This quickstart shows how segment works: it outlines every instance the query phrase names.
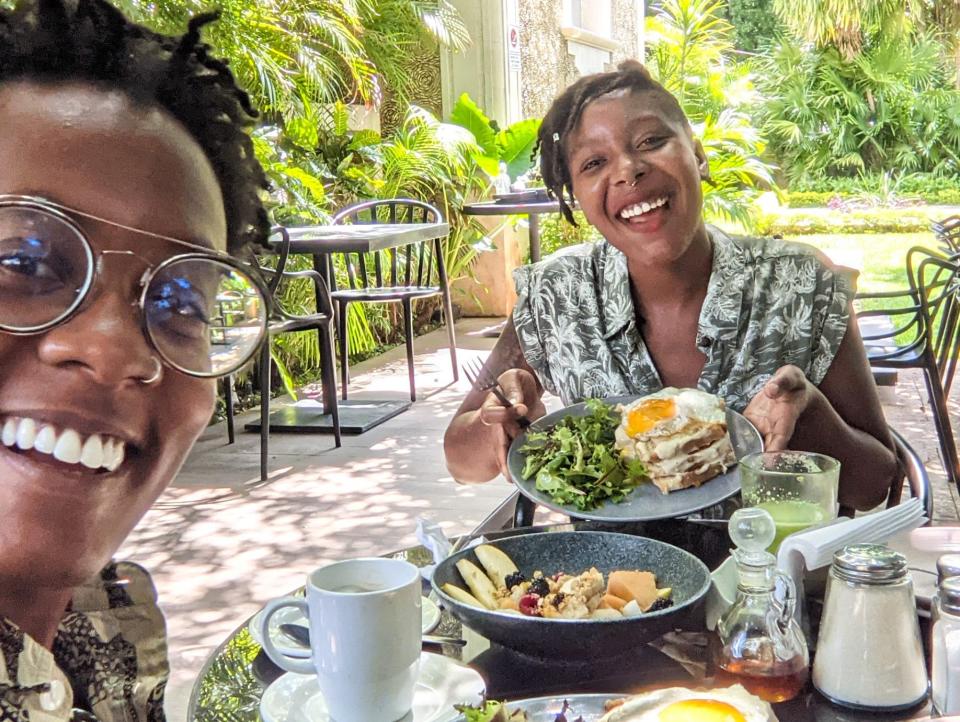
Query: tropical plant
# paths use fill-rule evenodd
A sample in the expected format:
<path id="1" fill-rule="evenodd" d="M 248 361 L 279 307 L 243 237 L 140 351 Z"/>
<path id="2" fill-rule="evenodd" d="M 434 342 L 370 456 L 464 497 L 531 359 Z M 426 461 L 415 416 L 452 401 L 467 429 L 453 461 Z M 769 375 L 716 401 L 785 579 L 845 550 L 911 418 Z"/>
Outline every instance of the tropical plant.
<path id="1" fill-rule="evenodd" d="M 704 211 L 708 219 L 734 221 L 750 228 L 755 215 L 753 201 L 763 186 L 772 186 L 772 166 L 762 160 L 765 144 L 760 133 L 754 127 L 745 109 L 757 101 L 750 65 L 733 57 L 732 27 L 722 16 L 724 9 L 723 0 L 665 0 L 657 8 L 656 15 L 647 19 L 648 66 L 661 83 L 676 96 L 703 145 L 709 161 L 713 183 L 704 186 Z"/>
<path id="2" fill-rule="evenodd" d="M 734 29 L 734 44 L 737 49 L 745 51 L 756 52 L 764 49 L 769 45 L 773 43 L 782 30 L 782 25 L 773 9 L 773 0 L 727 0 L 727 18 Z"/>
<path id="3" fill-rule="evenodd" d="M 756 114 L 773 152 L 792 184 L 828 176 L 855 176 L 895 170 L 899 173 L 925 172 L 943 176 L 955 175 L 960 169 L 960 93 L 953 88 L 937 42 L 920 33 L 909 40 L 895 40 L 866 48 L 852 61 L 845 61 L 835 48 L 814 49 L 785 38 L 763 63 L 757 81 L 767 100 Z"/>
<path id="4" fill-rule="evenodd" d="M 844 60 L 852 60 L 874 41 L 885 41 L 909 36 L 917 26 L 916 20 L 922 16 L 925 0 L 775 0 L 774 6 L 778 15 L 791 34 L 802 41 L 815 44 L 819 49 L 834 48 Z"/>
<path id="5" fill-rule="evenodd" d="M 505 164 L 511 180 L 515 180 L 535 166 L 536 162 L 534 155 L 538 131 L 541 123 L 540 119 L 524 119 L 501 129 L 496 121 L 489 118 L 467 93 L 462 93 L 450 113 L 450 122 L 463 127 L 472 133 L 478 147 L 474 155 L 474 159 L 481 169 L 492 178 L 498 175 L 501 162 Z"/>

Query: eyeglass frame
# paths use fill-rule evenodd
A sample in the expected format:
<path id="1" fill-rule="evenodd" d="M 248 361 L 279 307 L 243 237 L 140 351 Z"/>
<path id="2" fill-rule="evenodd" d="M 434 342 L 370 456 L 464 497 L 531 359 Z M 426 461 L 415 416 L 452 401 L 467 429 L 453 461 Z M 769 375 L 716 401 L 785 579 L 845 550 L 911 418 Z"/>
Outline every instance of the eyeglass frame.
<path id="1" fill-rule="evenodd" d="M 61 314 L 52 321 L 26 329 L 10 329 L 0 322 L 0 332 L 16 336 L 38 335 L 65 323 L 75 316 L 89 299 L 98 277 L 102 277 L 102 258 L 106 255 L 121 255 L 132 256 L 142 261 L 147 266 L 139 280 L 140 294 L 131 305 L 139 308 L 141 333 L 162 363 L 183 374 L 195 378 L 222 378 L 236 372 L 251 360 L 269 339 L 269 322 L 276 315 L 267 283 L 261 278 L 259 265 L 245 263 L 224 252 L 165 235 L 123 224 L 40 197 L 14 194 L 0 194 L 0 208 L 28 208 L 45 213 L 68 226 L 81 241 L 88 261 L 87 272 L 76 300 Z M 145 311 L 146 296 L 150 281 L 160 272 L 174 263 L 195 259 L 212 260 L 239 271 L 248 278 L 260 294 L 265 305 L 264 320 L 260 339 L 243 359 L 228 371 L 209 373 L 191 371 L 170 360 L 154 341 L 148 327 L 147 315 Z M 83 228 L 68 213 L 125 230 L 155 238 L 194 250 L 190 252 L 172 256 L 155 265 L 131 250 L 97 249 Z"/>

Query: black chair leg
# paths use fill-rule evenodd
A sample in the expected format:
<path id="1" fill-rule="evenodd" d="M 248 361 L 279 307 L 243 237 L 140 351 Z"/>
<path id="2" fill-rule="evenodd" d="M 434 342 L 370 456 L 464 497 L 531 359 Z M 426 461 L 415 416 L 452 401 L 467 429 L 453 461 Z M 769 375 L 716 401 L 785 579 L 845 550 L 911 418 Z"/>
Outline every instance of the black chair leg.
<path id="1" fill-rule="evenodd" d="M 269 414 L 270 398 L 271 355 L 269 341 L 264 347 L 261 353 L 260 366 L 261 417 L 260 474 L 261 481 L 266 481 L 268 477 Z"/>
<path id="2" fill-rule="evenodd" d="M 960 462 L 949 416 L 947 402 L 935 370 L 924 369 L 924 376 L 926 383 L 943 462 L 948 481 L 960 490 Z"/>
<path id="3" fill-rule="evenodd" d="M 409 299 L 403 299 L 402 304 L 408 369 L 410 388 L 410 398 L 412 402 L 416 402 L 415 375 L 414 361 L 413 330 L 412 301 Z"/>
<path id="4" fill-rule="evenodd" d="M 444 288 L 442 296 L 444 318 L 447 328 L 447 332 L 454 380 L 455 384 L 459 379 L 459 368 L 457 360 L 457 355 L 456 342 L 452 304 L 450 297 L 449 290 Z"/>
<path id="5" fill-rule="evenodd" d="M 325 391 L 324 404 L 324 411 L 331 415 L 334 430 L 335 444 L 337 448 L 341 447 L 341 430 L 339 418 L 336 383 L 336 373 L 333 344 L 331 338 L 331 328 L 327 326 L 322 326 L 317 329 L 321 355 L 321 364 L 322 384 Z"/>
<path id="6" fill-rule="evenodd" d="M 234 409 L 233 386 L 233 376 L 230 375 L 224 378 L 224 393 L 226 412 L 226 416 L 228 439 L 228 444 L 233 444 L 235 440 Z"/>
<path id="7" fill-rule="evenodd" d="M 514 528 L 519 528 L 532 526 L 536 509 L 536 503 L 522 494 L 517 499 L 514 516 Z"/>
<path id="8" fill-rule="evenodd" d="M 459 367 L 457 361 L 453 311 L 448 279 L 443 258 L 443 246 L 441 240 L 436 238 L 434 246 L 438 264 L 438 275 L 442 296 L 442 302 L 447 328 L 453 372 L 454 382 L 459 381 Z"/>
<path id="9" fill-rule="evenodd" d="M 348 304 L 344 302 L 340 302 L 336 304 L 337 312 L 338 338 L 340 356 L 341 376 L 341 397 L 345 402 L 348 398 L 349 370 L 349 362 L 348 358 L 349 350 L 347 323 Z"/>

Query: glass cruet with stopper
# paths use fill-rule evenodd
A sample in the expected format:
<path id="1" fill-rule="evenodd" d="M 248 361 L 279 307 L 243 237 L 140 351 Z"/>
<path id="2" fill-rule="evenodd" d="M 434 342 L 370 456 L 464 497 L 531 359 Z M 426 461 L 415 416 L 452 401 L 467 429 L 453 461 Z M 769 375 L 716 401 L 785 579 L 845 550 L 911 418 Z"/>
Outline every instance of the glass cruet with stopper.
<path id="1" fill-rule="evenodd" d="M 792 579 L 776 569 L 776 559 L 767 549 L 773 542 L 776 530 L 774 520 L 766 510 L 754 507 L 735 510 L 729 522 L 729 534 L 736 548 L 732 553 L 738 568 L 739 578 L 736 601 L 718 621 L 714 659 L 719 677 L 729 677 L 766 701 L 779 702 L 792 699 L 803 689 L 809 674 L 809 655 L 804 635 L 794 616 L 796 593 Z"/>

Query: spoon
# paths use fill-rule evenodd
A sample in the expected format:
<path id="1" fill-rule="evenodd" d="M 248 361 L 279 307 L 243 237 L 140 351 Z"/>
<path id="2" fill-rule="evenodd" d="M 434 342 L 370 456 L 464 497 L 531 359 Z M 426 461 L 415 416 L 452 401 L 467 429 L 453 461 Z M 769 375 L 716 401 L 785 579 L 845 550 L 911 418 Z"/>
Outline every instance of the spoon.
<path id="1" fill-rule="evenodd" d="M 310 647 L 310 634 L 309 629 L 306 625 L 285 623 L 278 626 L 281 632 L 299 644 L 306 647 Z M 422 642 L 425 644 L 447 644 L 455 646 L 463 646 L 467 643 L 460 638 L 444 636 L 423 635 Z"/>

